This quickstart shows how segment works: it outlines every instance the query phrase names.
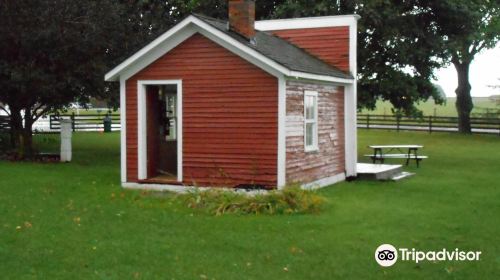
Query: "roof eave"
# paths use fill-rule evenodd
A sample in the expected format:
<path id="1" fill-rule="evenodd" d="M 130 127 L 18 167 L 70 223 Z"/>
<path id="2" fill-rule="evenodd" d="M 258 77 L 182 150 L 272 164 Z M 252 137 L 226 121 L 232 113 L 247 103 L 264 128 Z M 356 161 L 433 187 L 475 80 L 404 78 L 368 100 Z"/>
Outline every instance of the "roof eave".
<path id="1" fill-rule="evenodd" d="M 205 22 L 192 15 L 191 15 L 154 40 L 146 46 L 124 61 L 107 73 L 105 75 L 104 80 L 110 82 L 119 81 L 121 74 L 128 70 L 133 65 L 142 57 L 154 49 L 163 42 L 179 32 L 190 24 L 193 24 L 204 31 L 209 33 L 239 50 L 245 55 L 254 59 L 260 64 L 266 67 L 268 72 L 272 72 L 275 76 L 280 75 L 291 77 L 345 84 L 350 84 L 354 83 L 354 79 L 343 78 L 304 72 L 299 71 L 295 71 L 265 56 L 257 51 L 244 45 Z M 261 69 L 266 70 L 262 66 Z"/>
<path id="2" fill-rule="evenodd" d="M 156 47 L 161 43 L 166 40 L 191 23 L 194 16 L 190 15 L 183 20 L 179 23 L 157 38 L 134 54 L 115 67 L 107 73 L 105 75 L 105 81 L 111 82 L 114 81 L 118 81 L 121 73 L 125 70 L 132 64 L 135 62 L 141 57 Z"/>
<path id="3" fill-rule="evenodd" d="M 353 78 L 343 78 L 331 76 L 310 73 L 295 71 L 290 71 L 289 75 L 285 75 L 286 77 L 291 78 L 300 78 L 310 80 L 322 81 L 327 82 L 335 83 L 339 84 L 348 85 L 355 83 L 355 79 Z"/>

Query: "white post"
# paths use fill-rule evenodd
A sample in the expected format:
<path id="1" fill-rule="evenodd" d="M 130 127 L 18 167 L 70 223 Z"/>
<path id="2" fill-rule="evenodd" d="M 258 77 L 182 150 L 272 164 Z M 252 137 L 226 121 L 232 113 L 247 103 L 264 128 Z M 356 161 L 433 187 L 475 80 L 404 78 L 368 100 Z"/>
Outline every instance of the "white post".
<path id="1" fill-rule="evenodd" d="M 72 120 L 68 119 L 64 119 L 60 121 L 61 131 L 61 146 L 60 161 L 63 162 L 70 162 L 72 158 L 72 145 L 71 141 L 72 135 Z"/>

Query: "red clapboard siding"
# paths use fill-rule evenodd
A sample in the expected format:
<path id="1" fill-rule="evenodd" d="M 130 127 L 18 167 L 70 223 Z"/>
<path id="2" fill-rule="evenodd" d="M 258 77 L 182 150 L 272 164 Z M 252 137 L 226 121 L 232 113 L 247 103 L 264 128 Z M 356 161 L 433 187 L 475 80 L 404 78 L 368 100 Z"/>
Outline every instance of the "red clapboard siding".
<path id="1" fill-rule="evenodd" d="M 199 34 L 196 34 L 131 78 L 127 82 L 127 172 L 128 180 L 133 182 L 137 180 L 137 80 L 172 79 L 183 79 L 183 171 L 184 183 L 211 186 L 233 186 L 239 184 L 252 183 L 275 186 L 277 176 L 277 140 L 278 96 L 277 79 Z"/>
<path id="2" fill-rule="evenodd" d="M 311 28 L 305 29 L 281 30 L 275 31 L 271 31 L 274 35 L 278 36 L 290 42 L 316 56 L 328 63 L 344 71 L 349 71 L 349 26 L 343 26 L 341 27 Z"/>

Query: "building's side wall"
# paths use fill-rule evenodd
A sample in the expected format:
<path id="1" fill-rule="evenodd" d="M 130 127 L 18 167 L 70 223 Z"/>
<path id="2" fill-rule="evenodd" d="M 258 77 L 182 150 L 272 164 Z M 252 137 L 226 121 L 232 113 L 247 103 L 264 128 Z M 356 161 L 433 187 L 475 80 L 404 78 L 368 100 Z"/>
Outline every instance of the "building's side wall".
<path id="1" fill-rule="evenodd" d="M 297 29 L 270 31 L 275 35 L 280 37 L 304 49 L 310 53 L 318 57 L 328 63 L 344 71 L 349 71 L 349 26 L 342 26 L 340 27 L 329 27 L 317 28 Z"/>
<path id="2" fill-rule="evenodd" d="M 294 182 L 307 183 L 341 174 L 345 172 L 344 101 L 344 88 L 340 86 L 321 84 L 312 82 L 296 81 L 287 81 L 286 86 L 286 181 L 290 183 Z M 318 137 L 319 151 L 305 152 L 304 143 L 304 90 L 318 91 Z"/>
<path id="3" fill-rule="evenodd" d="M 137 182 L 137 80 L 183 80 L 183 180 L 185 184 L 205 186 L 232 186 L 245 183 L 254 183 L 275 186 L 277 179 L 278 84 L 277 79 L 199 34 L 196 34 L 131 78 L 126 82 L 127 132 L 127 173 L 129 182 Z"/>

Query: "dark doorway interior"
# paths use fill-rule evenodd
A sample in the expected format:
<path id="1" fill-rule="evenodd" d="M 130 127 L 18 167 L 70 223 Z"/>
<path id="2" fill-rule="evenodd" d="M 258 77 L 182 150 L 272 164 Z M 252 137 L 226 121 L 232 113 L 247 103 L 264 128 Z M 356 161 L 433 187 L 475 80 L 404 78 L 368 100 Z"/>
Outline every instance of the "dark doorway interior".
<path id="1" fill-rule="evenodd" d="M 173 183 L 177 182 L 177 85 L 152 85 L 146 87 L 147 135 L 147 167 L 148 177 L 147 181 L 151 182 L 166 183 Z"/>

